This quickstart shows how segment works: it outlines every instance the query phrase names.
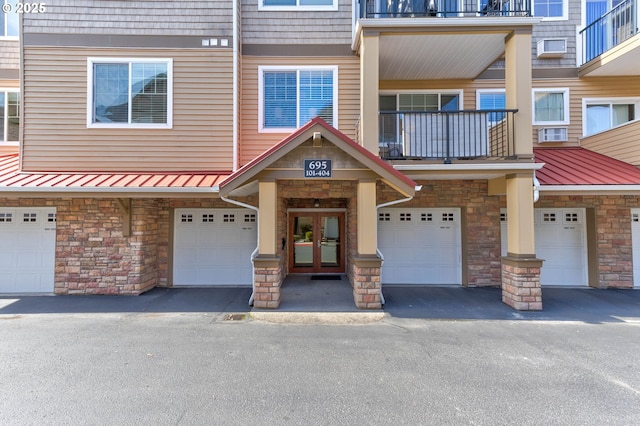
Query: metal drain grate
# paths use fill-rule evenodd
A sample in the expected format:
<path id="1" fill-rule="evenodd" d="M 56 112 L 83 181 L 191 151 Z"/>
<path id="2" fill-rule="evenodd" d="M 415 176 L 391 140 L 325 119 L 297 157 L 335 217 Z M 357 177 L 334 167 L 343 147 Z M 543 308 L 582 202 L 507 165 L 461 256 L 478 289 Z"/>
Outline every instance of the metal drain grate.
<path id="1" fill-rule="evenodd" d="M 225 314 L 223 320 L 226 321 L 242 321 L 246 320 L 248 314 L 244 313 L 231 313 L 229 314 Z"/>

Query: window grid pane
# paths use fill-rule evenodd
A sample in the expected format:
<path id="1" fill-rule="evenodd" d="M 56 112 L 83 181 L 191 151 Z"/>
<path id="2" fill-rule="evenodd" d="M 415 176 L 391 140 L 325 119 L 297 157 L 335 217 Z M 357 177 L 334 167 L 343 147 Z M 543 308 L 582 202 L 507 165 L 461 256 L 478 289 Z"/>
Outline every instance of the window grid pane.
<path id="1" fill-rule="evenodd" d="M 19 37 L 19 14 L 15 12 L 17 7 L 18 0 L 10 0 L 2 3 L 8 3 L 12 5 L 11 10 L 14 12 L 8 13 L 2 13 L 6 18 L 6 34 L 3 30 L 3 35 L 11 37 Z"/>
<path id="2" fill-rule="evenodd" d="M 131 123 L 167 123 L 167 64 L 163 63 L 133 63 L 132 68 L 131 107 Z"/>
<path id="3" fill-rule="evenodd" d="M 101 123 L 128 123 L 128 116 L 129 102 L 128 98 L 129 64 L 94 64 L 94 122 Z"/>
<path id="4" fill-rule="evenodd" d="M 316 117 L 320 117 L 332 125 L 334 112 L 334 75 L 332 70 L 303 70 L 297 71 L 263 71 L 263 128 L 296 128 Z"/>
<path id="5" fill-rule="evenodd" d="M 265 72 L 263 77 L 264 81 L 264 127 L 269 128 L 292 128 L 296 127 L 297 116 L 296 112 L 297 92 L 297 77 L 295 71 L 278 71 L 276 72 Z"/>
<path id="6" fill-rule="evenodd" d="M 563 17 L 563 0 L 534 0 L 534 16 L 543 17 Z"/>
<path id="7" fill-rule="evenodd" d="M 17 92 L 8 92 L 7 95 L 7 141 L 12 141 L 16 142 L 19 140 L 20 108 L 20 94 Z"/>
<path id="8" fill-rule="evenodd" d="M 506 96 L 504 92 L 497 92 L 495 93 L 480 93 L 479 98 L 479 110 L 497 110 L 506 109 Z M 489 113 L 487 117 L 490 123 L 495 123 L 501 121 L 504 117 L 506 113 Z"/>
<path id="9" fill-rule="evenodd" d="M 538 92 L 535 96 L 535 116 L 537 122 L 561 122 L 565 120 L 564 105 L 564 93 L 560 92 Z"/>
<path id="10" fill-rule="evenodd" d="M 168 120 L 168 64 L 164 62 L 134 62 L 123 63 L 98 63 L 93 66 L 94 71 L 93 118 L 93 123 L 115 123 L 136 124 L 145 123 L 166 124 Z"/>
<path id="11" fill-rule="evenodd" d="M 316 117 L 320 117 L 332 125 L 333 113 L 333 72 L 329 70 L 318 70 L 316 71 L 300 71 L 300 116 L 299 125 L 303 125 L 310 120 Z"/>
<path id="12" fill-rule="evenodd" d="M 4 92 L 0 92 L 0 115 L 1 119 L 0 128 L 0 136 L 2 139 L 2 141 L 6 141 L 9 139 L 5 139 L 5 123 L 7 122 L 7 118 L 6 114 L 7 110 L 6 105 L 6 93 Z"/>

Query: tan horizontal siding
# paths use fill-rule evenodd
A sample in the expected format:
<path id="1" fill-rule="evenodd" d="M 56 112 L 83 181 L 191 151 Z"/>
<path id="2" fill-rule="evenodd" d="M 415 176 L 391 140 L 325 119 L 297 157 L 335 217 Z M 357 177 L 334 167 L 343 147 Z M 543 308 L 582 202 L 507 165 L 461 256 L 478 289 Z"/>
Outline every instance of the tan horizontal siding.
<path id="1" fill-rule="evenodd" d="M 533 88 L 569 88 L 570 94 L 570 123 L 568 127 L 568 131 L 569 141 L 562 143 L 544 143 L 539 145 L 544 147 L 561 146 L 578 146 L 582 137 L 582 99 L 588 98 L 640 97 L 640 77 L 610 77 L 608 78 L 594 78 L 551 80 L 541 80 L 533 82 Z M 536 146 L 538 138 L 537 134 L 537 130 L 543 126 L 534 126 L 534 146 Z"/>
<path id="2" fill-rule="evenodd" d="M 569 107 L 570 123 L 568 127 L 568 142 L 538 144 L 538 130 L 544 126 L 533 126 L 533 140 L 534 146 L 554 147 L 579 146 L 582 135 L 582 99 L 587 98 L 640 97 L 640 77 L 627 77 L 621 78 L 614 77 L 610 78 L 598 78 L 533 80 L 532 88 L 569 88 L 570 103 Z M 444 80 L 422 81 L 381 81 L 379 90 L 438 90 L 463 89 L 463 108 L 468 109 L 476 109 L 476 90 L 481 89 L 504 89 L 504 80 L 490 80 Z"/>
<path id="3" fill-rule="evenodd" d="M 359 92 L 359 59 L 355 57 L 291 58 L 277 58 L 244 56 L 242 60 L 242 71 L 241 126 L 240 163 L 245 164 L 287 136 L 289 133 L 258 133 L 258 66 L 281 65 L 301 66 L 299 65 L 338 66 L 338 129 L 351 138 L 355 138 L 355 128 L 359 115 Z"/>
<path id="4" fill-rule="evenodd" d="M 636 121 L 598 134 L 583 138 L 581 141 L 583 147 L 634 165 L 640 166 L 640 150 L 638 150 L 638 143 L 640 139 L 640 121 Z"/>
<path id="5" fill-rule="evenodd" d="M 4 155 L 9 154 L 18 153 L 19 147 L 16 145 L 10 145 L 0 142 L 0 155 Z"/>
<path id="6" fill-rule="evenodd" d="M 231 170 L 232 164 L 232 56 L 230 51 L 191 50 L 129 50 L 103 49 L 99 50 L 71 49 L 25 48 L 25 98 L 29 100 L 24 110 L 23 163 L 24 170 L 98 171 L 112 171 Z M 87 84 L 87 56 L 121 57 L 134 58 L 140 57 L 173 58 L 173 129 L 131 129 L 86 128 Z"/>
<path id="7" fill-rule="evenodd" d="M 20 84 L 19 80 L 4 80 L 0 79 L 0 88 L 8 89 L 13 88 L 19 89 L 20 88 Z"/>

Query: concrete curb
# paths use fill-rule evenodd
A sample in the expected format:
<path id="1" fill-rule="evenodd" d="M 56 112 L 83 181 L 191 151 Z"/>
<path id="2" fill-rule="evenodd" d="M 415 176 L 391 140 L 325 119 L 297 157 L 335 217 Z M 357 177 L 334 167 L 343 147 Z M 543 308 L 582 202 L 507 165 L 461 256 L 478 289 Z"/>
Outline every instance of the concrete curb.
<path id="1" fill-rule="evenodd" d="M 252 320 L 276 324 L 317 324 L 340 325 L 352 325 L 367 324 L 380 321 L 385 317 L 385 313 L 381 311 L 369 312 L 277 312 L 256 311 L 248 313 Z"/>

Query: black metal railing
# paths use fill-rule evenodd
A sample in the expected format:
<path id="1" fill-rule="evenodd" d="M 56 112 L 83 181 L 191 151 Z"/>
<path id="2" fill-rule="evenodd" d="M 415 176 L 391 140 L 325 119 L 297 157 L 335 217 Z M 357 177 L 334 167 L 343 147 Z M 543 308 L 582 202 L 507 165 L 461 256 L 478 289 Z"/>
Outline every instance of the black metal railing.
<path id="1" fill-rule="evenodd" d="M 380 156 L 384 159 L 441 159 L 448 163 L 454 159 L 482 159 L 491 158 L 502 159 L 515 157 L 515 140 L 514 117 L 517 110 L 464 110 L 460 111 L 384 111 L 379 113 L 379 127 L 380 137 L 379 142 Z"/>
<path id="2" fill-rule="evenodd" d="M 360 18 L 396 18 L 419 17 L 467 17 L 490 16 L 507 16 L 514 17 L 531 16 L 531 0 L 465 0 L 461 1 L 455 0 L 360 0 Z"/>
<path id="3" fill-rule="evenodd" d="M 599 56 L 603 53 L 630 38 L 634 35 L 638 33 L 638 17 L 637 0 L 626 0 L 616 6 L 580 31 L 583 49 L 582 56 L 582 65 Z"/>

